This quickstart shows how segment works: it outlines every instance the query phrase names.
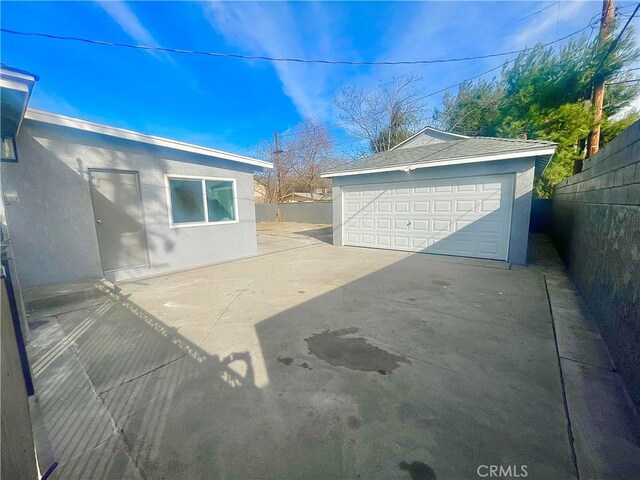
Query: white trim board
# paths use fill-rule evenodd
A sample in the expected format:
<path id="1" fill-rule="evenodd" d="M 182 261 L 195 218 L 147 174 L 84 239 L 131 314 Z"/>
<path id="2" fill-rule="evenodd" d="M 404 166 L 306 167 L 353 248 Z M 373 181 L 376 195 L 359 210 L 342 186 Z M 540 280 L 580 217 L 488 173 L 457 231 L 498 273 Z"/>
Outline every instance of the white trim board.
<path id="1" fill-rule="evenodd" d="M 169 139 L 150 135 L 115 127 L 109 126 L 75 118 L 29 108 L 25 114 L 25 118 L 31 120 L 75 129 L 124 139 L 133 141 L 202 155 L 266 168 L 273 168 L 273 163 L 240 155 Z"/>
<path id="2" fill-rule="evenodd" d="M 401 171 L 409 173 L 413 170 L 418 169 L 463 164 L 479 163 L 491 161 L 515 159 L 555 154 L 556 146 L 541 149 L 508 152 L 500 154 L 489 155 L 477 157 L 469 157 L 421 163 L 367 169 L 346 171 L 322 174 L 321 178 L 327 178 L 367 174 Z"/>

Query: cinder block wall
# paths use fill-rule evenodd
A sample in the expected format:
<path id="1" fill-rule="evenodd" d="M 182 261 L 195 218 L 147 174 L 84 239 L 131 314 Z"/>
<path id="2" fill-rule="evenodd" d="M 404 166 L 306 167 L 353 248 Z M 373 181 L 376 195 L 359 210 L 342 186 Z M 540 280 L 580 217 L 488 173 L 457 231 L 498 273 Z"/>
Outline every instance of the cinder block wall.
<path id="1" fill-rule="evenodd" d="M 582 172 L 563 181 L 556 186 L 553 197 L 552 218 L 554 242 L 563 258 L 577 287 L 599 325 L 610 352 L 635 404 L 640 407 L 640 121 L 633 125 L 585 162 Z"/>

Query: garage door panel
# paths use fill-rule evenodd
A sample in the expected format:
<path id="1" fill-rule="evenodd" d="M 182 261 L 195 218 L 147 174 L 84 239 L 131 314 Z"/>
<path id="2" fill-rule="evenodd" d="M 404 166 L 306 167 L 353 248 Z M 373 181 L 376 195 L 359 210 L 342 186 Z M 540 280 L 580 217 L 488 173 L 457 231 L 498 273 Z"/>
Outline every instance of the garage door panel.
<path id="1" fill-rule="evenodd" d="M 395 230 L 404 230 L 408 231 L 410 228 L 410 220 L 405 218 L 406 219 L 397 219 L 393 220 L 393 226 Z"/>
<path id="2" fill-rule="evenodd" d="M 366 229 L 371 229 L 375 228 L 375 219 L 371 218 L 363 218 L 361 221 L 361 228 Z"/>
<path id="3" fill-rule="evenodd" d="M 513 175 L 503 175 L 382 184 L 371 186 L 358 186 L 344 187 L 344 241 L 346 245 L 364 246 L 487 258 L 507 259 L 512 203 Z"/>
<path id="4" fill-rule="evenodd" d="M 397 235 L 393 238 L 393 242 L 394 246 L 403 248 L 407 248 L 409 245 L 409 237 L 407 236 L 401 236 Z"/>
<path id="5" fill-rule="evenodd" d="M 379 246 L 384 247 L 388 247 L 392 246 L 392 237 L 388 235 L 378 235 L 377 238 L 377 242 Z"/>
<path id="6" fill-rule="evenodd" d="M 409 212 L 409 208 L 410 202 L 408 201 L 395 201 L 397 202 L 393 202 L 394 209 L 393 207 L 393 209 L 395 213 L 405 213 Z"/>
<path id="7" fill-rule="evenodd" d="M 380 213 L 391 213 L 392 211 L 392 203 L 389 201 L 382 201 L 378 203 L 377 204 L 377 211 Z"/>
<path id="8" fill-rule="evenodd" d="M 419 201 L 413 201 L 412 203 L 413 209 L 412 207 L 412 212 L 417 213 L 428 213 L 430 210 L 429 205 L 430 207 L 430 202 L 423 200 Z"/>
<path id="9" fill-rule="evenodd" d="M 455 205 L 455 212 L 457 213 L 461 213 L 474 212 L 476 208 L 476 204 L 475 200 L 471 199 L 472 200 L 456 200 Z"/>
<path id="10" fill-rule="evenodd" d="M 413 231 L 416 232 L 428 232 L 429 230 L 429 221 L 427 220 L 414 220 L 413 225 Z"/>
<path id="11" fill-rule="evenodd" d="M 391 225 L 392 221 L 391 219 L 378 219 L 377 221 L 377 225 L 378 229 L 389 230 L 391 229 Z"/>

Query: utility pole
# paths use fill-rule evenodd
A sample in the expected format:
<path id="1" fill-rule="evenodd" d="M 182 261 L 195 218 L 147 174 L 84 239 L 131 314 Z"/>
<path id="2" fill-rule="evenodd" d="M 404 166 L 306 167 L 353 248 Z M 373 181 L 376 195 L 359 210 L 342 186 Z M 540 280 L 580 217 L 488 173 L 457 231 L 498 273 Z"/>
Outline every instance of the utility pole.
<path id="1" fill-rule="evenodd" d="M 280 162 L 280 154 L 283 153 L 279 145 L 279 141 L 278 132 L 274 130 L 274 153 L 273 151 L 274 159 L 274 165 L 276 172 L 277 191 L 276 192 L 276 204 L 282 200 L 282 178 L 283 172 L 282 166 Z"/>
<path id="2" fill-rule="evenodd" d="M 594 80 L 594 85 L 592 95 L 592 103 L 594 111 L 592 129 L 589 135 L 587 145 L 587 158 L 597 153 L 599 148 L 603 107 L 605 91 L 605 77 L 596 70 Z M 603 0 L 600 29 L 599 34 L 599 42 L 601 45 L 607 42 L 611 36 L 614 16 L 614 4 L 613 0 Z M 577 173 L 582 169 L 582 162 L 580 162 L 580 167 Z"/>

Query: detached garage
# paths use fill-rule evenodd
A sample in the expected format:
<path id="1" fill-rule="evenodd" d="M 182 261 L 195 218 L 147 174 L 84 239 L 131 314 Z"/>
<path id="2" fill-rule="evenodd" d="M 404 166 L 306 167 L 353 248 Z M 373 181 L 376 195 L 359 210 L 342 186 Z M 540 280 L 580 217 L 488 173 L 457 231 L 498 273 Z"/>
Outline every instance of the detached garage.
<path id="1" fill-rule="evenodd" d="M 390 150 L 334 169 L 322 176 L 332 179 L 334 204 L 334 244 L 502 260 L 514 263 L 526 263 L 530 208 L 534 181 L 543 171 L 555 151 L 555 144 L 549 142 L 461 136 L 427 127 L 406 141 Z"/>

